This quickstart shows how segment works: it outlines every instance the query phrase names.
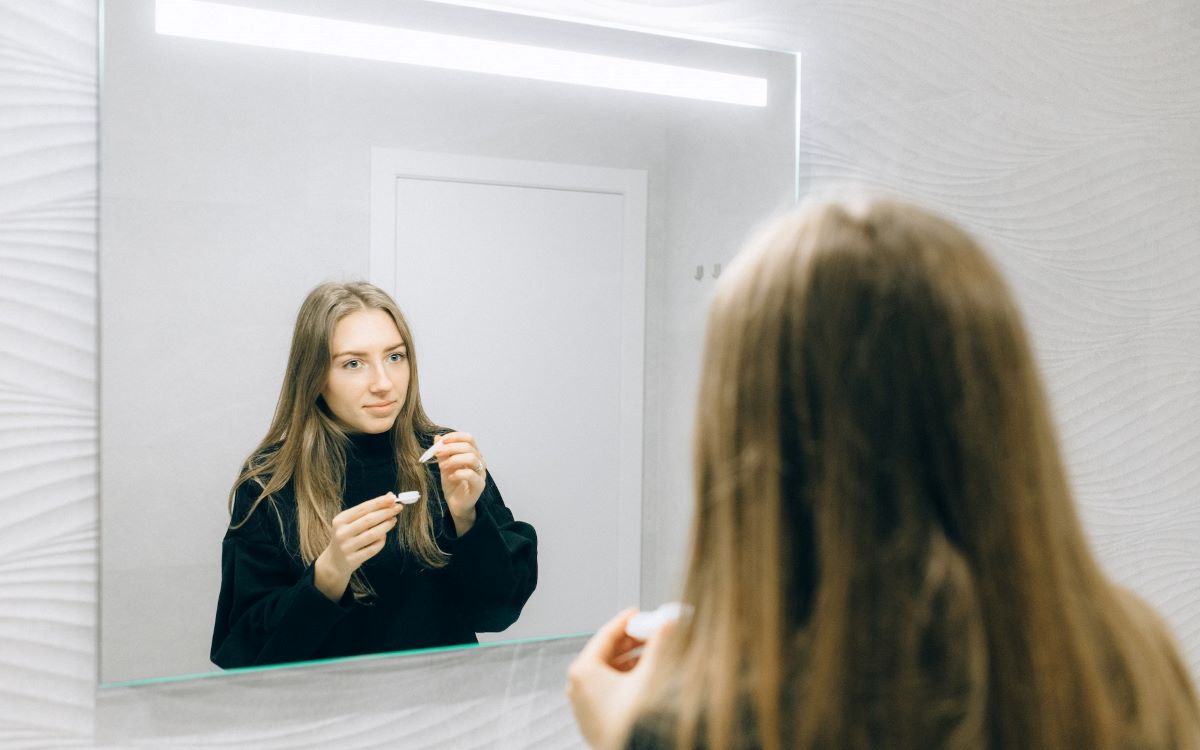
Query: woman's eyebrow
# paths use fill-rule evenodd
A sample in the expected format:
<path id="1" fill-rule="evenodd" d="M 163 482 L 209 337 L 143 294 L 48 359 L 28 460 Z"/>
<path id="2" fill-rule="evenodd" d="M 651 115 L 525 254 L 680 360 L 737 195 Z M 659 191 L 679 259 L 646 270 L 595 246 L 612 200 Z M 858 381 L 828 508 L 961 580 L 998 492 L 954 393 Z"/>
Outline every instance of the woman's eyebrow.
<path id="1" fill-rule="evenodd" d="M 335 353 L 331 357 L 331 359 L 335 359 L 346 356 L 366 357 L 369 353 L 355 350 L 348 350 Z M 407 348 L 407 346 L 404 342 L 400 342 L 384 349 L 383 351 L 388 352 L 402 348 Z"/>

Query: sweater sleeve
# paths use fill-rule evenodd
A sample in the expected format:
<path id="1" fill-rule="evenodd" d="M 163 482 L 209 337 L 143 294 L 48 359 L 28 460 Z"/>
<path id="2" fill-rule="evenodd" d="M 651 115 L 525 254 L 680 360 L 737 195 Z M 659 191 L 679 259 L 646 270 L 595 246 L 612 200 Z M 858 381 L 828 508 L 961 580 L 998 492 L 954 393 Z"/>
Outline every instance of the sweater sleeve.
<path id="1" fill-rule="evenodd" d="M 310 660 L 327 635 L 354 605 L 349 590 L 340 602 L 331 601 L 315 587 L 313 565 L 303 569 L 291 558 L 284 545 L 283 526 L 277 510 L 265 499 L 242 526 L 228 529 L 222 547 L 222 576 L 210 655 L 212 662 L 223 668 L 230 668 Z M 243 519 L 255 496 L 252 490 L 239 487 L 233 512 L 233 519 Z"/>
<path id="2" fill-rule="evenodd" d="M 451 556 L 448 566 L 458 589 L 464 620 L 475 632 L 500 632 L 515 622 L 537 584 L 537 539 L 535 529 L 529 524 L 516 520 L 505 504 L 489 472 L 485 477 L 485 488 L 476 505 L 476 520 L 472 528 L 460 537 L 453 537 L 453 526 L 449 525 L 450 538 L 444 542 L 444 548 Z"/>

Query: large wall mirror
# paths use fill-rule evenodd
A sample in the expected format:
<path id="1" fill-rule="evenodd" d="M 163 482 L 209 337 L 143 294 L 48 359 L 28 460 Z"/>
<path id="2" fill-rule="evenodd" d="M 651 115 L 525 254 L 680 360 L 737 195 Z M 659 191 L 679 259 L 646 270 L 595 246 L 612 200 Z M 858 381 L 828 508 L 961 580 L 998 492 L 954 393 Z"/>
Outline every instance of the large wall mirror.
<path id="1" fill-rule="evenodd" d="M 623 605 L 654 605 L 677 590 L 690 512 L 690 441 L 704 311 L 714 278 L 757 222 L 794 201 L 798 68 L 796 55 L 413 0 L 235 0 L 220 4 L 174 0 L 104 0 L 101 104 L 101 682 L 109 683 L 214 672 L 209 657 L 230 488 L 242 462 L 266 432 L 283 377 L 294 318 L 305 294 L 322 281 L 372 280 L 392 293 L 410 321 L 420 360 L 423 401 L 434 421 L 473 433 L 510 510 L 539 531 L 539 584 L 515 624 L 481 642 L 586 633 Z M 393 56 L 401 30 L 473 39 L 475 48 L 501 43 L 658 65 L 626 79 L 633 88 L 657 88 L 664 66 L 732 76 L 758 93 L 737 102 L 711 77 L 689 92 L 632 91 L 563 80 L 570 65 L 557 57 L 541 79 L 431 67 Z M 348 28 L 385 44 L 337 44 Z M 311 51 L 305 39 L 333 45 Z"/>

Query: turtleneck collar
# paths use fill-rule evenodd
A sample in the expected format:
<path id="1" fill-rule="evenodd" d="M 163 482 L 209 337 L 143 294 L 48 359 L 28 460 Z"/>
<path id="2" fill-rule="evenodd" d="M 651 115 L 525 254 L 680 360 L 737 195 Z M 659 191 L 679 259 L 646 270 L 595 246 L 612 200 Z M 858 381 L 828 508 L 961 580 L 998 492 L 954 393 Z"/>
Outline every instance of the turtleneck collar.
<path id="1" fill-rule="evenodd" d="M 362 433 L 347 433 L 350 443 L 350 450 L 362 460 L 371 461 L 393 458 L 394 450 L 390 429 L 376 434 Z"/>

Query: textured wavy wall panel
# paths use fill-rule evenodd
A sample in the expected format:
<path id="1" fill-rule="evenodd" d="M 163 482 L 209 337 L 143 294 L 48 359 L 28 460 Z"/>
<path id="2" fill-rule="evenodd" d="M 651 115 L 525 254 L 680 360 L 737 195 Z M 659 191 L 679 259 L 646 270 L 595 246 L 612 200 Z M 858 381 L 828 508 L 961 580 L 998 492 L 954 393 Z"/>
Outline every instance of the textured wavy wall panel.
<path id="1" fill-rule="evenodd" d="M 1101 3 L 1054 8 L 1041 4 L 942 9 L 923 3 L 838 3 L 841 12 L 872 9 L 836 31 L 845 40 L 818 42 L 820 49 L 854 50 L 853 60 L 831 61 L 826 75 L 822 53 L 804 55 L 804 118 L 800 148 L 802 183 L 812 189 L 855 182 L 909 194 L 966 222 L 1000 260 L 1023 305 L 1044 372 L 1085 525 L 1107 571 L 1149 599 L 1173 624 L 1195 672 L 1200 670 L 1200 552 L 1200 252 L 1200 47 L 1193 8 Z"/>
<path id="2" fill-rule="evenodd" d="M 1200 670 L 1200 332 L 1200 8 L 1193 0 L 971 3 L 877 0 L 657 2 L 523 0 L 506 7 L 629 23 L 803 51 L 801 181 L 804 190 L 858 181 L 915 195 L 967 222 L 1000 259 L 1024 305 L 1055 408 L 1085 523 L 1109 571 L 1153 601 L 1168 617 Z M 102 744 L 151 747 L 242 746 L 568 747 L 580 743 L 561 693 L 562 670 L 578 645 L 570 641 L 101 691 L 94 710 L 95 644 L 95 55 L 94 3 L 84 0 L 0 2 L 0 599 L 0 745 L 14 747 L 91 746 L 93 718 Z"/>
<path id="3" fill-rule="evenodd" d="M 18 746 L 39 743 L 39 728 L 64 735 L 90 732 L 94 701 L 96 596 L 96 275 L 96 11 L 91 3 L 5 2 L 0 11 L 0 358 L 0 724 L 22 727 L 0 737 Z"/>

